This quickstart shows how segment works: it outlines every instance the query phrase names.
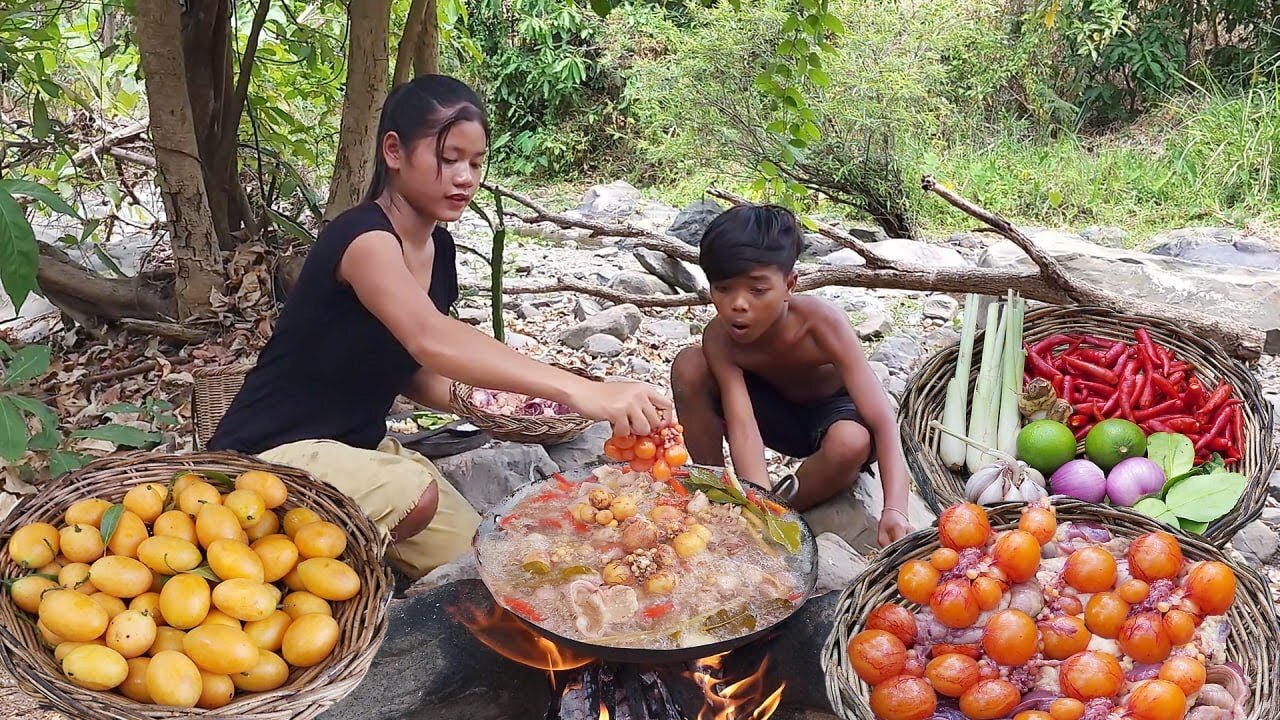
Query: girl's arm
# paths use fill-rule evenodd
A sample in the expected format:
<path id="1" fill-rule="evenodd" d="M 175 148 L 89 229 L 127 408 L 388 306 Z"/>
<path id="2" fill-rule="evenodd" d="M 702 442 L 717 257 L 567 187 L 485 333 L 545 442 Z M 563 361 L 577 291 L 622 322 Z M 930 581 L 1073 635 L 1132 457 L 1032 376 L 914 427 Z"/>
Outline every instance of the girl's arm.
<path id="1" fill-rule="evenodd" d="M 414 401 L 434 410 L 448 412 L 452 412 L 452 400 L 451 396 L 452 380 L 424 368 L 416 372 L 410 381 L 410 385 L 403 394 Z"/>
<path id="2" fill-rule="evenodd" d="M 597 383 L 526 357 L 468 325 L 439 312 L 404 263 L 401 247 L 394 235 L 384 231 L 371 231 L 354 239 L 338 265 L 338 278 L 350 285 L 363 305 L 382 323 L 423 367 L 443 377 L 453 378 L 478 387 L 510 391 L 561 402 L 590 418 L 611 421 L 616 435 L 647 434 L 660 424 L 659 410 L 671 411 L 671 401 L 649 386 L 634 382 Z"/>

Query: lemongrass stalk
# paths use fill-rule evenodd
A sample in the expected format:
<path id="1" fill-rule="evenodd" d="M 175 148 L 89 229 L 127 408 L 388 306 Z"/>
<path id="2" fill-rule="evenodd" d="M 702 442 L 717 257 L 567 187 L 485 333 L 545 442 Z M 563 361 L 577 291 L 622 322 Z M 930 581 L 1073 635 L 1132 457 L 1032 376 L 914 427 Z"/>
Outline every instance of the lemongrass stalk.
<path id="1" fill-rule="evenodd" d="M 1022 348 L 1022 300 L 1010 290 L 1007 313 L 1009 317 L 1006 333 L 1000 393 L 997 436 L 993 446 L 1010 455 L 1015 452 L 1017 435 L 1020 428 L 1020 414 L 1018 408 L 1018 401 L 1022 385 L 1024 365 L 1024 354 Z"/>
<path id="2" fill-rule="evenodd" d="M 967 436 L 983 445 L 990 446 L 987 435 L 993 390 L 999 376 L 999 339 L 1003 337 L 1003 325 L 1000 316 L 999 303 L 992 303 L 987 310 L 986 324 L 984 328 L 984 342 L 975 392 L 972 412 L 970 414 Z M 984 453 L 971 446 L 966 450 L 966 465 L 971 473 L 990 463 L 984 461 Z"/>
<path id="3" fill-rule="evenodd" d="M 967 428 L 966 418 L 968 414 L 969 392 L 969 381 L 972 367 L 973 349 L 976 332 L 979 294 L 969 293 L 966 297 L 962 320 L 961 336 L 958 351 L 956 374 L 948 385 L 943 414 L 943 424 L 949 429 L 957 433 L 963 433 Z M 944 434 L 940 441 L 940 456 L 946 466 L 953 471 L 964 467 L 967 453 L 966 445 L 951 434 Z"/>

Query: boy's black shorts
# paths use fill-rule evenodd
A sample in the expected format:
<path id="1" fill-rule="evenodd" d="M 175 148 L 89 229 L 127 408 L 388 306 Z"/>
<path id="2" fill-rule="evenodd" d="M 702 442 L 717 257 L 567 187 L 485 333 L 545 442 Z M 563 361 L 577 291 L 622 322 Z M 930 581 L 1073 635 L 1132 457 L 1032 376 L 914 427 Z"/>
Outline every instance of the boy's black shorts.
<path id="1" fill-rule="evenodd" d="M 795 458 L 806 458 L 816 453 L 827 430 L 838 420 L 851 420 L 865 427 L 865 423 L 847 392 L 843 388 L 827 398 L 806 404 L 797 403 L 783 396 L 768 382 L 756 375 L 744 371 L 743 375 L 755 417 L 764 445 L 777 452 Z M 875 453 L 874 436 L 872 436 L 868 466 L 874 461 Z M 717 398 L 716 410 L 723 420 L 723 406 Z"/>

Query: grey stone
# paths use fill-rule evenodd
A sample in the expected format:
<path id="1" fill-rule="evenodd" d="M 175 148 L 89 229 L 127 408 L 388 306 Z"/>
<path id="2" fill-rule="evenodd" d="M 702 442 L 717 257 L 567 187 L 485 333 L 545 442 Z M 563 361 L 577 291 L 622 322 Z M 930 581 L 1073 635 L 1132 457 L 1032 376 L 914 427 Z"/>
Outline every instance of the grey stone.
<path id="1" fill-rule="evenodd" d="M 641 378 L 650 374 L 653 370 L 652 366 L 646 359 L 639 357 L 633 357 L 628 360 L 628 365 L 630 373 Z"/>
<path id="2" fill-rule="evenodd" d="M 922 313 L 925 318 L 940 320 L 944 322 L 949 321 L 954 317 L 959 306 L 958 300 L 948 295 L 942 294 L 937 294 L 927 297 L 923 304 Z"/>
<path id="3" fill-rule="evenodd" d="M 833 592 L 840 592 L 849 585 L 864 571 L 868 564 L 868 560 L 857 552 L 839 536 L 832 533 L 824 533 L 816 537 L 818 553 L 818 577 L 814 592 L 817 595 Z"/>
<path id="4" fill-rule="evenodd" d="M 860 474 L 857 484 L 851 489 L 804 513 L 805 518 L 816 535 L 831 533 L 840 537 L 857 553 L 870 553 L 878 551 L 878 524 L 883 505 L 883 492 L 880 479 L 876 475 L 864 472 Z M 933 522 L 934 516 L 919 496 L 911 492 L 908 499 L 907 515 L 913 530 L 927 527 Z"/>
<path id="5" fill-rule="evenodd" d="M 1242 529 L 1232 540 L 1232 546 L 1241 553 L 1250 564 L 1256 565 L 1267 564 L 1275 558 L 1280 547 L 1280 538 L 1275 531 L 1260 521 L 1254 521 Z"/>
<path id="6" fill-rule="evenodd" d="M 701 269 L 683 262 L 664 253 L 646 248 L 641 248 L 634 251 L 634 255 L 641 266 L 654 275 L 673 287 L 689 292 L 696 292 L 708 286 Z"/>
<path id="7" fill-rule="evenodd" d="M 675 294 L 675 290 L 661 279 L 648 274 L 627 270 L 619 272 L 610 279 L 607 284 L 609 288 L 637 295 L 652 295 Z"/>
<path id="8" fill-rule="evenodd" d="M 874 311 L 871 314 L 867 315 L 865 319 L 855 327 L 855 331 L 860 338 L 865 339 L 880 337 L 892 332 L 893 326 L 892 320 L 884 312 Z"/>
<path id="9" fill-rule="evenodd" d="M 1273 529 L 1280 525 L 1280 507 L 1276 506 L 1268 505 L 1263 508 L 1260 518 L 1262 522 Z"/>
<path id="10" fill-rule="evenodd" d="M 872 355 L 870 359 L 884 363 L 891 371 L 904 374 L 910 372 L 919 360 L 923 352 L 918 343 L 913 339 L 902 336 L 894 336 L 886 339 L 880 344 Z"/>
<path id="11" fill-rule="evenodd" d="M 818 261 L 820 264 L 842 266 L 860 266 L 865 265 L 865 259 L 851 248 L 844 248 L 842 247 L 820 257 Z"/>
<path id="12" fill-rule="evenodd" d="M 1178 230 L 1153 238 L 1154 244 L 1150 254 L 1204 264 L 1280 271 L 1280 249 L 1257 239 L 1228 228 L 1187 228 Z"/>
<path id="13" fill-rule="evenodd" d="M 406 595 L 413 596 L 444 585 L 468 579 L 479 579 L 478 565 L 476 555 L 471 552 L 467 552 L 454 561 L 438 567 L 415 582 L 406 590 Z"/>
<path id="14" fill-rule="evenodd" d="M 619 180 L 608 184 L 592 186 L 585 194 L 578 210 L 585 217 L 608 218 L 617 218 L 629 215 L 636 210 L 641 200 L 640 191 L 625 181 Z"/>
<path id="15" fill-rule="evenodd" d="M 1123 229 L 1118 227 L 1110 227 L 1090 226 L 1080 231 L 1081 238 L 1094 244 L 1107 247 L 1124 248 L 1129 234 Z"/>
<path id="16" fill-rule="evenodd" d="M 861 288 L 834 286 L 815 289 L 812 294 L 830 300 L 846 312 L 866 316 L 876 313 L 887 313 L 884 301 Z"/>
<path id="17" fill-rule="evenodd" d="M 593 254 L 598 257 L 604 257 L 602 258 L 612 257 L 618 254 L 619 248 L 615 246 L 607 246 L 595 251 Z"/>
<path id="18" fill-rule="evenodd" d="M 620 355 L 624 348 L 622 341 L 612 336 L 601 333 L 597 333 L 587 338 L 582 349 L 591 357 L 602 358 L 611 358 Z"/>
<path id="19" fill-rule="evenodd" d="M 692 334 L 692 329 L 688 322 L 671 319 L 658 320 L 645 323 L 641 326 L 648 332 L 664 339 L 680 341 L 687 340 Z"/>
<path id="20" fill-rule="evenodd" d="M 690 204 L 680 211 L 668 229 L 667 233 L 695 247 L 699 246 L 702 237 L 707 227 L 725 209 L 712 199 L 701 199 Z"/>
<path id="21" fill-rule="evenodd" d="M 537 345 L 537 341 L 533 338 L 522 334 L 509 331 L 505 333 L 505 343 L 510 347 L 517 350 L 523 350 L 528 349 Z"/>
<path id="22" fill-rule="evenodd" d="M 958 342 L 960 334 L 950 327 L 945 326 L 937 328 L 926 335 L 923 340 L 926 347 L 933 348 L 943 348 L 949 346 Z"/>
<path id="23" fill-rule="evenodd" d="M 804 247 L 800 256 L 806 260 L 818 260 L 842 249 L 842 245 L 838 242 L 816 233 L 809 233 L 804 235 Z"/>
<path id="24" fill-rule="evenodd" d="M 491 311 L 483 308 L 468 308 L 464 307 L 457 310 L 458 319 L 472 325 L 479 325 L 489 320 L 491 316 Z"/>
<path id="25" fill-rule="evenodd" d="M 884 363 L 872 360 L 868 364 L 882 385 L 887 382 L 891 375 L 890 369 Z"/>
<path id="26" fill-rule="evenodd" d="M 1262 331 L 1280 327 L 1280 271 L 1204 264 L 1127 250 L 1102 247 L 1085 242 L 1077 236 L 1046 230 L 1031 237 L 1039 246 L 1058 259 L 1076 279 L 1092 283 L 1123 295 L 1163 305 L 1174 305 L 1221 317 L 1236 318 Z M 981 267 L 1008 269 L 1031 269 L 1035 266 L 1018 248 L 1008 241 L 1000 240 L 989 246 L 978 259 Z"/>
<path id="27" fill-rule="evenodd" d="M 626 219 L 633 224 L 660 233 L 667 229 L 679 213 L 676 209 L 662 202 L 642 200 L 632 215 Z"/>
<path id="28" fill-rule="evenodd" d="M 576 320 L 583 321 L 589 317 L 600 312 L 602 308 L 598 302 L 592 299 L 578 296 L 574 298 L 573 309 L 573 315 Z"/>
<path id="29" fill-rule="evenodd" d="M 483 514 L 510 495 L 517 488 L 531 481 L 543 478 L 559 470 L 543 446 L 534 444 L 502 443 L 456 455 L 440 458 L 433 461 L 437 468 L 477 511 Z"/>
<path id="30" fill-rule="evenodd" d="M 870 245 L 876 253 L 893 262 L 928 267 L 965 267 L 971 264 L 962 254 L 953 248 L 945 245 L 900 238 L 893 238 Z"/>
<path id="31" fill-rule="evenodd" d="M 900 376 L 893 376 L 885 384 L 886 391 L 890 393 L 896 398 L 900 399 L 906 388 L 906 381 Z"/>
<path id="32" fill-rule="evenodd" d="M 591 426 L 576 438 L 567 442 L 547 447 L 547 454 L 559 467 L 562 472 L 571 472 L 581 468 L 593 467 L 600 462 L 604 443 L 612 434 L 611 426 L 606 422 L 599 422 Z"/>
<path id="33" fill-rule="evenodd" d="M 540 319 L 544 316 L 544 312 L 540 309 L 533 305 L 528 303 L 522 303 L 516 310 L 517 317 L 524 320 L 536 320 Z"/>
<path id="34" fill-rule="evenodd" d="M 612 336 L 620 340 L 625 340 L 635 333 L 643 319 L 643 315 L 634 304 L 622 304 L 594 313 L 578 324 L 568 328 L 561 333 L 559 338 L 560 342 L 574 349 L 581 349 L 585 344 L 588 337 L 600 333 Z"/>
<path id="35" fill-rule="evenodd" d="M 1276 470 L 1270 475 L 1268 490 L 1270 496 L 1274 499 L 1280 501 L 1280 470 Z"/>

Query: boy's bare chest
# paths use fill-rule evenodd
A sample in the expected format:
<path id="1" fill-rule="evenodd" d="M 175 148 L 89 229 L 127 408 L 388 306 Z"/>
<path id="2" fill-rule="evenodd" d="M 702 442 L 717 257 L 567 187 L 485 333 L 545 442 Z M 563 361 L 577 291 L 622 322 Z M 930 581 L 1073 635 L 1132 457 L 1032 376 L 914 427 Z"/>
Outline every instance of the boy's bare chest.
<path id="1" fill-rule="evenodd" d="M 759 377 L 768 382 L 790 399 L 800 402 L 812 400 L 828 396 L 844 384 L 830 358 L 811 340 L 806 339 L 789 345 L 785 348 L 779 347 L 739 349 L 734 354 L 735 363 L 743 370 Z"/>

